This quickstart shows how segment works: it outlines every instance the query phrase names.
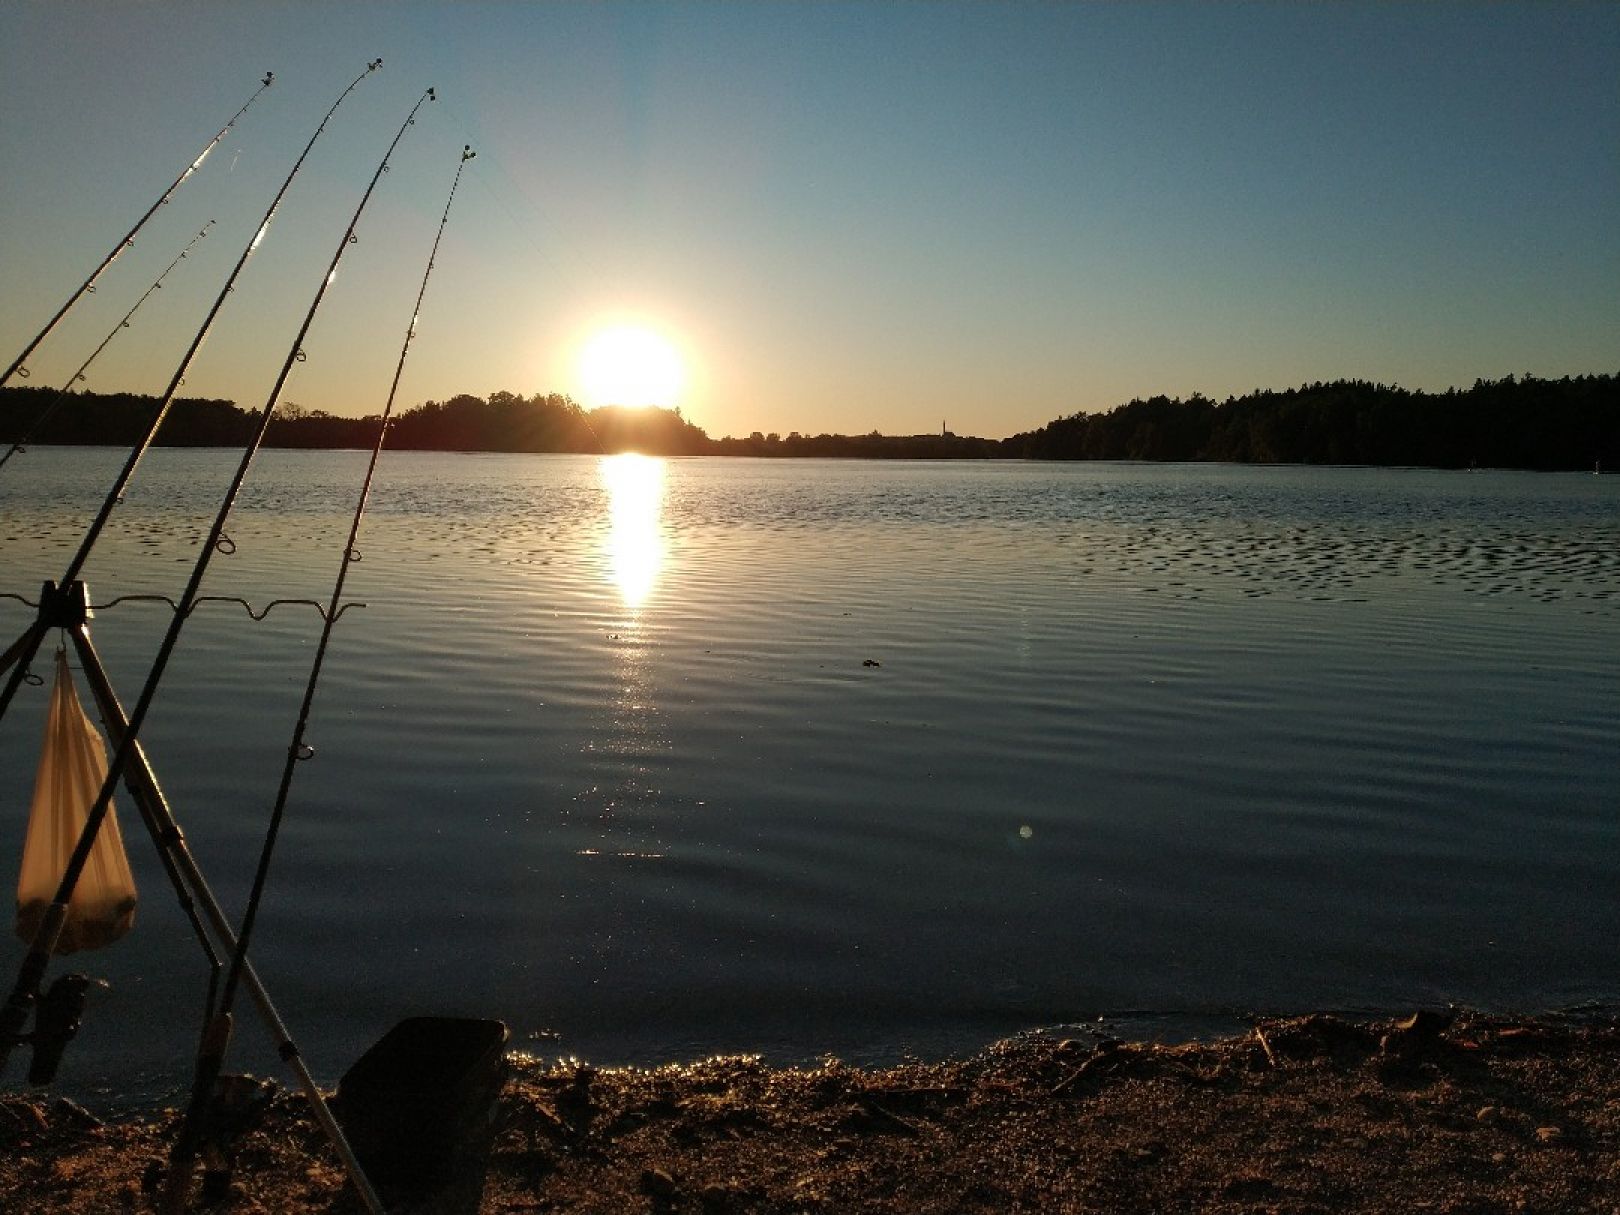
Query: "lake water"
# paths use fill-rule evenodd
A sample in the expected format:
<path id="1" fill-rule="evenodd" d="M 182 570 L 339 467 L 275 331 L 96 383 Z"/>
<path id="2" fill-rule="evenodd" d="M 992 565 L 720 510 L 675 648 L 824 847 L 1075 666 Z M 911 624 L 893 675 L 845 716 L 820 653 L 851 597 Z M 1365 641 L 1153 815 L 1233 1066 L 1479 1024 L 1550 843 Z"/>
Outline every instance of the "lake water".
<path id="1" fill-rule="evenodd" d="M 779 1060 L 962 1052 L 1019 1029 L 1106 1018 L 1129 1031 L 1174 1033 L 1247 1011 L 1406 1009 L 1421 1002 L 1532 1010 L 1620 996 L 1620 476 L 1283 467 L 815 462 L 401 454 L 385 456 L 343 618 L 329 659 L 255 943 L 256 964 L 318 1076 L 332 1080 L 399 1016 L 439 1011 L 505 1018 L 519 1047 L 611 1063 L 749 1050 Z M 284 606 L 256 624 L 239 607 L 207 603 L 192 616 L 143 738 L 192 846 L 227 908 L 241 907 L 320 624 L 309 608 Z M 160 1099 L 186 1081 L 207 973 L 131 808 L 119 804 L 143 899 L 135 932 L 111 949 L 57 963 L 107 977 L 62 1073 L 65 1090 L 104 1101 Z M 364 455 L 270 451 L 261 456 L 204 591 L 252 600 L 328 595 Z M 179 591 L 234 457 L 225 452 L 152 452 L 86 573 L 93 601 Z M 61 571 L 122 452 L 35 449 L 0 472 L 0 590 L 28 596 Z M 15 872 L 48 689 L 27 688 L 0 727 L 0 872 Z M 98 613 L 93 632 L 126 704 L 134 703 L 168 610 L 132 601 Z M 236 1062 L 279 1075 L 246 1004 Z M 7 642 L 33 617 L 22 603 L 0 598 Z"/>

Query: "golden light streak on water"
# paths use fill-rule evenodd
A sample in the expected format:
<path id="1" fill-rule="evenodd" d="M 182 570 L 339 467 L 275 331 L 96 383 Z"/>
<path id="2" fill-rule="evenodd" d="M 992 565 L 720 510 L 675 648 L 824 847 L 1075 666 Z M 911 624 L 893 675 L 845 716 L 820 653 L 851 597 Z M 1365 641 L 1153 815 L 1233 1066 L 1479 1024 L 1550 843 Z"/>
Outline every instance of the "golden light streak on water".
<path id="1" fill-rule="evenodd" d="M 602 458 L 600 465 L 602 480 L 609 493 L 610 525 L 607 547 L 610 573 L 628 609 L 638 610 L 650 596 L 663 563 L 665 548 L 662 520 L 665 462 L 660 458 L 626 453 Z"/>

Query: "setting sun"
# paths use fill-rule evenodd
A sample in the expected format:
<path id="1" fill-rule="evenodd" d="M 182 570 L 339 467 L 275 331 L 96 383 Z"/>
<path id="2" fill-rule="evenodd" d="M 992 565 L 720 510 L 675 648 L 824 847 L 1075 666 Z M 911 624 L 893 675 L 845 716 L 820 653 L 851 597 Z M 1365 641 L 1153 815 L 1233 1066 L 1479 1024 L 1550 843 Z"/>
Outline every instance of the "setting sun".
<path id="1" fill-rule="evenodd" d="M 684 382 L 682 361 L 675 347 L 668 339 L 645 327 L 624 325 L 601 330 L 589 339 L 581 350 L 578 372 L 583 395 L 590 405 L 651 406 L 670 408 L 678 402 Z"/>

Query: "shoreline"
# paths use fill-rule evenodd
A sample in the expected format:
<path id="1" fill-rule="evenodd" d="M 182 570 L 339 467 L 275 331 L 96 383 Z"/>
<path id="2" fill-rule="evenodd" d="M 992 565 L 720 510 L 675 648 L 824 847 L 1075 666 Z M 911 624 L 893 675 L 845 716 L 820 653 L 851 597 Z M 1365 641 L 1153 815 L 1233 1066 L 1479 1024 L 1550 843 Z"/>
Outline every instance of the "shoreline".
<path id="1" fill-rule="evenodd" d="M 384 447 L 381 454 L 388 457 L 504 457 L 517 456 L 566 459 L 642 454 L 660 460 L 755 460 L 773 463 L 820 462 L 846 464 L 953 465 L 1083 466 L 1296 469 L 1314 471 L 1348 471 L 1492 474 L 1502 473 L 1559 476 L 1615 476 L 1617 468 L 1561 466 L 1553 467 L 1503 463 L 1467 465 L 1427 463 L 1286 460 L 1243 460 L 1209 457 L 1168 458 L 1109 456 L 1081 457 L 1006 454 L 986 455 L 909 455 L 739 452 L 727 451 L 640 452 L 630 447 L 590 451 L 546 450 L 535 451 L 504 448 L 447 447 Z M 371 448 L 361 445 L 302 446 L 265 441 L 259 453 L 368 454 Z M 129 445 L 112 442 L 35 442 L 22 450 L 127 452 Z M 225 443 L 153 443 L 150 451 L 222 453 L 239 458 L 241 447 Z M 991 444 L 1006 440 L 981 440 Z"/>
<path id="2" fill-rule="evenodd" d="M 1620 1188 L 1620 1020 L 1611 1012 L 1580 1021 L 1554 1016 L 1508 1017 L 1465 1012 L 1366 1022 L 1326 1014 L 1257 1020 L 1249 1033 L 1175 1045 L 1029 1033 L 960 1059 L 860 1069 L 829 1058 L 815 1067 L 773 1067 L 747 1055 L 647 1068 L 606 1068 L 513 1055 L 493 1137 L 455 1178 L 435 1192 L 393 1190 L 391 1210 L 478 1212 L 947 1212 L 1155 1210 L 1250 1211 L 1615 1211 Z M 173 1110 L 101 1120 L 57 1096 L 0 1095 L 0 1206 L 15 1212 L 151 1211 L 155 1196 L 141 1185 L 151 1161 L 163 1162 L 177 1122 Z M 234 1178 L 220 1212 L 355 1211 L 334 1156 L 311 1126 L 302 1097 L 282 1092 L 237 1148 Z"/>

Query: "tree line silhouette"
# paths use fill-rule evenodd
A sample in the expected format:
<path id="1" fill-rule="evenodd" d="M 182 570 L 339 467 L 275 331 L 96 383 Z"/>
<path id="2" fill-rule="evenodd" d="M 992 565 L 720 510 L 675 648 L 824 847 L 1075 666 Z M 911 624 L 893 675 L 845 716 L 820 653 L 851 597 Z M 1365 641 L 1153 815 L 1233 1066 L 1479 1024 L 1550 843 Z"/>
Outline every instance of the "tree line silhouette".
<path id="1" fill-rule="evenodd" d="M 706 454 L 712 444 L 703 430 L 682 418 L 680 410 L 647 410 L 608 406 L 587 411 L 565 394 L 552 393 L 526 397 L 502 390 L 485 399 L 463 393 L 442 402 L 430 400 L 396 415 L 391 424 L 388 447 L 399 450 L 595 453 L 633 448 L 656 455 Z M 79 392 L 58 396 L 55 390 L 26 387 L 0 388 L 0 444 L 22 440 L 43 445 L 129 445 L 144 432 L 158 405 L 157 397 Z M 375 441 L 381 415 L 349 417 L 284 401 L 273 417 L 264 439 L 267 447 L 319 449 L 369 448 Z M 175 399 L 154 440 L 160 446 L 233 446 L 245 443 L 258 418 L 229 400 Z"/>
<path id="2" fill-rule="evenodd" d="M 1620 377 L 1604 374 L 1548 380 L 1529 376 L 1477 382 L 1470 388 L 1431 393 L 1357 380 L 1316 383 L 1282 391 L 1259 390 L 1218 403 L 1196 394 L 1185 400 L 1161 396 L 1135 400 L 1102 414 L 1074 414 L 1004 441 L 1002 455 L 1049 459 L 1203 461 L 1551 469 L 1590 469 L 1598 460 L 1611 469 L 1620 464 Z"/>
<path id="3" fill-rule="evenodd" d="M 1219 402 L 1204 397 L 1136 399 L 1103 413 L 1076 413 L 1001 441 L 950 434 L 900 436 L 775 433 L 713 439 L 674 409 L 583 408 L 567 395 L 497 392 L 486 398 L 464 394 L 407 409 L 393 421 L 388 446 L 402 450 L 599 453 L 631 449 L 663 455 L 957 459 L 1001 458 L 1400 465 L 1558 469 L 1620 468 L 1620 376 L 1605 374 L 1549 379 L 1510 376 L 1436 394 L 1358 380 L 1319 382 L 1281 391 L 1261 390 Z M 0 388 L 0 441 L 8 445 L 34 430 L 28 441 L 43 444 L 128 445 L 142 433 L 158 402 L 149 396 L 76 392 L 60 398 L 49 388 Z M 227 399 L 177 399 L 155 441 L 168 446 L 232 446 L 246 441 L 256 418 Z M 373 444 L 380 417 L 344 417 L 285 403 L 266 433 L 267 446 L 293 448 L 363 448 Z"/>

